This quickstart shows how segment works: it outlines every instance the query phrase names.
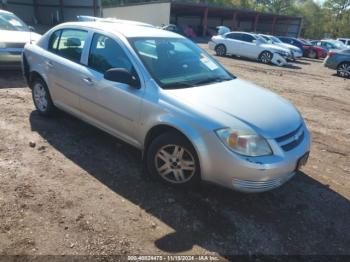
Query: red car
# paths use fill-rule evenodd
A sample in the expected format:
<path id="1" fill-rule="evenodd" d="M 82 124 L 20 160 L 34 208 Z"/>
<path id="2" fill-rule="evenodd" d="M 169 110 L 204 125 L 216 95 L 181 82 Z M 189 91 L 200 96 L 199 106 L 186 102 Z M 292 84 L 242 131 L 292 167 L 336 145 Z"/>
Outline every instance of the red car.
<path id="1" fill-rule="evenodd" d="M 327 52 L 324 48 L 317 46 L 313 46 L 310 42 L 306 41 L 307 40 L 293 38 L 293 37 L 280 36 L 278 37 L 282 42 L 286 43 L 299 47 L 303 52 L 304 57 L 314 58 L 318 59 L 319 58 L 324 58 L 327 56 Z"/>
<path id="2" fill-rule="evenodd" d="M 311 58 L 315 58 L 319 59 L 320 58 L 325 58 L 327 55 L 327 50 L 320 46 L 315 46 L 310 43 L 310 42 L 303 39 L 298 39 L 303 43 L 304 55 L 305 56 Z"/>

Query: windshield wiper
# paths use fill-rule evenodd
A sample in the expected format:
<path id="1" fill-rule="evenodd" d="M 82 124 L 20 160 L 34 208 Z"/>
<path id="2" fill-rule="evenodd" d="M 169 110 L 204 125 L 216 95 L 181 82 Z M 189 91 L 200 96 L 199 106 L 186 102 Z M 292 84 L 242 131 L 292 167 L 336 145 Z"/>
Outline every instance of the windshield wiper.
<path id="1" fill-rule="evenodd" d="M 177 82 L 169 84 L 167 84 L 163 85 L 163 88 L 167 89 L 184 88 L 188 88 L 196 86 L 192 84 L 193 83 L 183 81 L 181 82 Z"/>
<path id="2" fill-rule="evenodd" d="M 215 77 L 213 78 L 209 78 L 201 80 L 196 82 L 192 82 L 191 84 L 195 86 L 207 84 L 212 83 L 217 83 L 225 81 L 228 81 L 232 79 L 230 78 L 223 78 L 219 77 Z"/>

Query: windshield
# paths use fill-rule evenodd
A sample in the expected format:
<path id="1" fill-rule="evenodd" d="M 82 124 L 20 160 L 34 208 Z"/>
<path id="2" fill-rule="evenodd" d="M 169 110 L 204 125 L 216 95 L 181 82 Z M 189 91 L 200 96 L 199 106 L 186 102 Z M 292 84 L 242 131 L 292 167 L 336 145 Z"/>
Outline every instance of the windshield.
<path id="1" fill-rule="evenodd" d="M 336 40 L 336 41 L 329 42 L 332 43 L 336 48 L 340 49 L 344 49 L 348 47 L 341 41 Z"/>
<path id="2" fill-rule="evenodd" d="M 312 45 L 311 42 L 308 41 L 303 39 L 299 39 L 304 45 L 308 45 L 311 46 Z"/>
<path id="3" fill-rule="evenodd" d="M 261 41 L 263 43 L 267 43 L 270 41 L 267 39 L 265 39 L 265 37 L 259 35 L 255 35 L 255 37 Z"/>
<path id="4" fill-rule="evenodd" d="M 281 40 L 274 36 L 270 36 L 270 37 L 274 43 L 283 43 Z"/>
<path id="5" fill-rule="evenodd" d="M 29 31 L 29 29 L 27 25 L 21 20 L 16 16 L 12 14 L 11 14 L 4 13 L 0 14 L 0 30 L 19 31 Z"/>
<path id="6" fill-rule="evenodd" d="M 169 89 L 191 87 L 212 83 L 226 81 L 234 79 L 234 77 L 204 51 L 188 39 L 180 38 L 130 38 L 129 41 L 152 76 L 162 88 Z"/>

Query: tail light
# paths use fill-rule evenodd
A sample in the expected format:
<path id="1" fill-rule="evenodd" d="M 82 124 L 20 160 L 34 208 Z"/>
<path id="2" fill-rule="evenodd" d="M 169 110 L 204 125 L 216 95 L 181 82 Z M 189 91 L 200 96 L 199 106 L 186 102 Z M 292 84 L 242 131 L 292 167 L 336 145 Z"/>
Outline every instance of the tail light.
<path id="1" fill-rule="evenodd" d="M 336 54 L 334 51 L 329 51 L 328 54 L 329 57 L 331 57 Z"/>

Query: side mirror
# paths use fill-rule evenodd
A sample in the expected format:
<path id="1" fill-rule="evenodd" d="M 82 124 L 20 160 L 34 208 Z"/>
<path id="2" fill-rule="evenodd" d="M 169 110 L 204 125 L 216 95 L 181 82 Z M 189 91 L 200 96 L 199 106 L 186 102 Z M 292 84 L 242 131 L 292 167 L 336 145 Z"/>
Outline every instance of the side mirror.
<path id="1" fill-rule="evenodd" d="M 138 79 L 125 69 L 121 68 L 111 68 L 105 72 L 104 77 L 105 79 L 113 82 L 117 82 L 126 84 L 132 86 L 130 87 L 140 88 L 140 82 Z"/>
<path id="2" fill-rule="evenodd" d="M 34 27 L 32 26 L 28 26 L 28 27 L 31 32 L 35 32 L 36 31 Z"/>

